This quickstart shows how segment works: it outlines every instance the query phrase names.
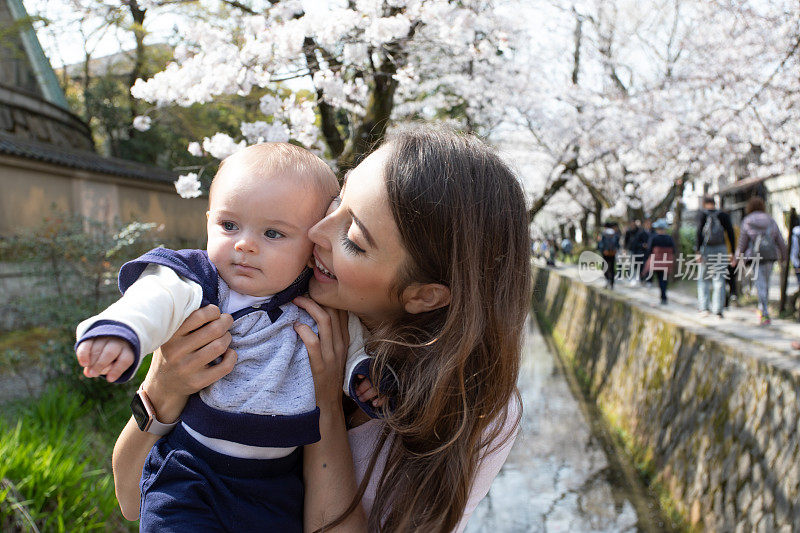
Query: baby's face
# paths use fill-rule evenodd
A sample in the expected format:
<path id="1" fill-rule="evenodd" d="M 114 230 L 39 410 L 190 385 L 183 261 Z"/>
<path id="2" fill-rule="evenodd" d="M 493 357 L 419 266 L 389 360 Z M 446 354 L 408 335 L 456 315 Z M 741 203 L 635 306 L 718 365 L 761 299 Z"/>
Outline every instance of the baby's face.
<path id="1" fill-rule="evenodd" d="M 227 164 L 216 179 L 209 207 L 207 227 L 208 238 L 207 247 L 210 260 L 217 267 L 219 274 L 230 288 L 242 294 L 257 296 L 272 295 L 288 287 L 299 275 L 309 260 L 313 245 L 308 236 L 308 229 L 323 217 L 329 201 L 319 189 L 305 184 L 309 180 L 281 174 L 254 176 L 242 164 Z"/>

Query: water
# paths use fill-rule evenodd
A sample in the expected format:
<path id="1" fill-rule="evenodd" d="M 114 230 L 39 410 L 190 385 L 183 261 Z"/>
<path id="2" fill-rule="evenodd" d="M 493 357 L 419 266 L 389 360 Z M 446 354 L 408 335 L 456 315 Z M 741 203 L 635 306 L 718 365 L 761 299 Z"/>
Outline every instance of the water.
<path id="1" fill-rule="evenodd" d="M 629 473 L 627 483 L 619 465 L 619 458 L 606 451 L 608 441 L 593 433 L 592 427 L 598 420 L 586 420 L 592 409 L 582 409 L 581 399 L 574 396 L 566 379 L 535 324 L 531 320 L 528 327 L 519 384 L 524 404 L 524 414 L 519 434 L 506 463 L 494 482 L 489 493 L 475 511 L 467 527 L 467 533 L 568 532 L 618 532 L 660 530 L 664 527 L 654 502 L 637 483 L 631 482 Z"/>

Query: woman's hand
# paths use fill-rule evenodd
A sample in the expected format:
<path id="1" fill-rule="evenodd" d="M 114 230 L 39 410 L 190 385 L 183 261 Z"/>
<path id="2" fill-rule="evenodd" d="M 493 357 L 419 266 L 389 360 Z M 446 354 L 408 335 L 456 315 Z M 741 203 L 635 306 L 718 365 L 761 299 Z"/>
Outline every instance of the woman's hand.
<path id="1" fill-rule="evenodd" d="M 321 306 L 309 298 L 300 296 L 292 300 L 296 305 L 308 312 L 318 325 L 319 335 L 315 334 L 309 326 L 304 324 L 295 324 L 294 329 L 303 341 L 308 351 L 310 364 L 314 380 L 317 403 L 322 410 L 331 407 L 341 410 L 341 400 L 344 369 L 349 343 L 348 320 L 346 311 Z"/>
<path id="2" fill-rule="evenodd" d="M 237 355 L 229 346 L 232 337 L 228 331 L 234 321 L 230 314 L 220 314 L 218 306 L 210 305 L 194 311 L 184 322 L 172 338 L 154 353 L 150 369 L 142 385 L 150 398 L 161 422 L 170 423 L 177 419 L 182 411 L 189 396 L 213 383 L 230 372 L 235 364 Z M 221 355 L 221 363 L 214 365 L 209 364 Z"/>
<path id="3" fill-rule="evenodd" d="M 314 379 L 317 404 L 320 408 L 320 441 L 304 447 L 303 464 L 305 488 L 304 513 L 304 531 L 314 531 L 324 526 L 347 510 L 357 491 L 354 468 L 341 401 L 343 377 L 349 340 L 347 312 L 320 306 L 308 297 L 296 297 L 294 303 L 308 312 L 318 325 L 319 336 L 306 324 L 295 324 L 295 330 L 306 345 Z M 360 505 L 334 528 L 326 528 L 325 531 L 366 533 L 366 515 Z"/>
<path id="4" fill-rule="evenodd" d="M 190 315 L 170 340 L 154 353 L 151 365 L 142 387 L 146 390 L 155 410 L 157 419 L 164 423 L 171 423 L 178 419 L 190 394 L 196 392 L 230 372 L 236 360 L 236 353 L 228 347 L 231 339 L 227 331 L 232 324 L 232 317 L 226 314 L 222 315 L 216 306 L 211 305 L 197 310 Z M 150 450 L 160 437 L 140 431 L 132 417 L 116 441 L 112 458 L 112 464 L 116 494 L 123 514 L 129 521 L 138 519 L 141 498 L 139 484 L 145 460 Z M 222 362 L 212 367 L 207 364 L 223 354 Z"/>

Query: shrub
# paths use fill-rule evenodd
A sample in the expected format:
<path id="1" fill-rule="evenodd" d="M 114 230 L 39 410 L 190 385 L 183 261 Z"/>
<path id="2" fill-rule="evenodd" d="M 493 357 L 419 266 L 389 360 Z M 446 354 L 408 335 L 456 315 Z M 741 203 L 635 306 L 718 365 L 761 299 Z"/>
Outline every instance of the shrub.
<path id="1" fill-rule="evenodd" d="M 111 387 L 103 380 L 83 380 L 73 349 L 75 329 L 80 320 L 97 313 L 119 296 L 116 287 L 116 273 L 123 263 L 156 246 L 154 236 L 155 224 L 131 223 L 110 228 L 82 218 L 55 214 L 45 219 L 40 226 L 0 244 L 0 255 L 26 267 L 29 274 L 29 289 L 24 296 L 12 299 L 6 311 L 18 319 L 17 327 L 48 332 L 47 338 L 36 347 L 0 347 L 0 359 L 5 369 L 19 376 L 28 371 L 24 363 L 39 360 L 41 370 L 48 379 L 59 378 L 87 398 L 109 399 L 118 387 Z"/>
<path id="2" fill-rule="evenodd" d="M 117 224 L 111 228 L 83 218 L 56 214 L 43 220 L 40 226 L 0 243 L 0 257 L 23 265 L 29 275 L 31 290 L 23 297 L 9 301 L 11 310 L 19 319 L 19 327 L 42 326 L 73 331 L 78 319 L 98 312 L 116 296 L 115 285 L 116 273 L 121 264 L 155 246 L 154 232 L 156 223 Z"/>
<path id="3" fill-rule="evenodd" d="M 680 227 L 678 247 L 677 253 L 681 253 L 685 257 L 692 257 L 694 254 L 696 234 L 696 227 L 683 225 Z"/>

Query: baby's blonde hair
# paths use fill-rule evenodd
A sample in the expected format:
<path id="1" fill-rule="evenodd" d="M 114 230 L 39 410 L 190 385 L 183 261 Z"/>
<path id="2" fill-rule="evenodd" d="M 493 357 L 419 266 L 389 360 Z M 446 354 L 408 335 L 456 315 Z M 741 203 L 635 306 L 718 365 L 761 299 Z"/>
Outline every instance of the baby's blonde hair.
<path id="1" fill-rule="evenodd" d="M 326 198 L 333 198 L 339 193 L 339 187 L 337 179 L 331 168 L 320 158 L 304 148 L 289 143 L 279 142 L 270 142 L 253 145 L 238 151 L 222 161 L 209 189 L 209 199 L 213 195 L 214 185 L 226 166 L 235 161 L 239 161 L 250 171 L 257 175 L 267 175 L 275 173 L 289 173 L 301 179 L 305 179 L 308 185 L 318 188 Z"/>

